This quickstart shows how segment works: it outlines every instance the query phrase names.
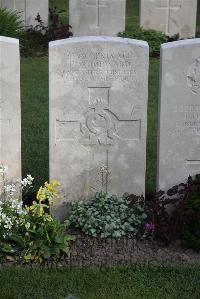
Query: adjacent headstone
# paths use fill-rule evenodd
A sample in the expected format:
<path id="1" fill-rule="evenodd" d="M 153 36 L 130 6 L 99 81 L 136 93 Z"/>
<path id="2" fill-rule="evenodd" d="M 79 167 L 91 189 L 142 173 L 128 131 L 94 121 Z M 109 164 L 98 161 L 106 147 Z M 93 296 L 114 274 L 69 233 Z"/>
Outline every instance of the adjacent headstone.
<path id="1" fill-rule="evenodd" d="M 160 87 L 160 121 L 158 143 L 158 169 L 157 188 L 166 190 L 175 185 L 186 181 L 189 175 L 200 174 L 200 39 L 189 40 L 174 42 L 162 45 L 161 50 L 161 64 Z"/>
<path id="2" fill-rule="evenodd" d="M 0 0 L 1 7 L 4 7 L 12 11 L 17 11 L 20 15 L 22 20 L 23 20 L 25 27 L 35 26 L 39 24 L 38 23 L 35 19 L 39 13 L 39 15 L 46 26 L 48 23 L 48 0 Z"/>
<path id="3" fill-rule="evenodd" d="M 121 195 L 126 192 L 138 195 L 144 194 L 145 186 L 146 147 L 147 106 L 148 84 L 148 46 L 146 42 L 113 37 L 83 37 L 69 39 L 50 43 L 50 180 L 56 179 L 61 182 L 61 190 L 63 201 L 54 206 L 54 213 L 61 218 L 66 211 L 66 202 L 89 198 L 94 192 L 102 190 L 114 194 Z"/>
<path id="4" fill-rule="evenodd" d="M 21 177 L 21 116 L 20 93 L 20 66 L 19 45 L 19 41 L 15 39 L 11 38 L 4 37 L 0 37 L 0 163 L 9 167 L 7 179 L 14 182 Z"/>
<path id="5" fill-rule="evenodd" d="M 195 37 L 196 27 L 197 4 L 197 0 L 140 0 L 140 26 L 146 29 L 153 29 L 164 32 L 167 36 L 172 36 L 179 33 L 180 38 L 184 38 Z"/>
<path id="6" fill-rule="evenodd" d="M 120 32 L 125 30 L 125 18 L 126 4 L 126 0 L 69 0 L 69 23 L 72 27 L 72 31 L 74 36 L 95 36 L 101 35 L 116 36 Z"/>

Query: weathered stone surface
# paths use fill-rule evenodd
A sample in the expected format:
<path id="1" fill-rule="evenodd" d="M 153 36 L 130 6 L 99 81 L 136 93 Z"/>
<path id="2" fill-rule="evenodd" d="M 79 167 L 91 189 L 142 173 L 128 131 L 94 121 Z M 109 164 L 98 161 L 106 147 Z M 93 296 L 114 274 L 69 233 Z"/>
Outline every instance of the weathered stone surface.
<path id="1" fill-rule="evenodd" d="M 50 43 L 50 180 L 57 179 L 61 182 L 61 190 L 63 197 L 63 206 L 60 201 L 53 211 L 61 217 L 67 202 L 89 197 L 93 192 L 102 190 L 121 195 L 125 192 L 144 195 L 145 183 L 146 151 L 146 133 L 148 70 L 148 46 L 146 42 L 110 37 L 84 37 L 69 39 Z M 102 183 L 102 174 L 104 178 Z"/>
<path id="2" fill-rule="evenodd" d="M 10 38 L 4 37 L 0 37 L 0 106 L 0 163 L 8 166 L 9 168 L 7 179 L 10 181 L 15 181 L 21 177 L 21 119 L 20 96 L 20 65 L 19 48 L 19 44 L 18 40 Z"/>
<path id="3" fill-rule="evenodd" d="M 126 4 L 126 0 L 69 0 L 69 22 L 72 27 L 72 31 L 75 36 L 83 36 L 92 35 L 90 36 L 101 35 L 115 36 L 121 31 L 125 31 L 125 18 Z"/>
<path id="4" fill-rule="evenodd" d="M 48 23 L 48 0 L 0 0 L 1 7 L 4 7 L 12 11 L 18 11 L 21 16 L 21 18 L 24 22 L 24 24 L 26 27 L 38 25 L 38 23 L 35 19 L 38 13 L 40 14 L 41 18 L 46 26 Z"/>
<path id="5" fill-rule="evenodd" d="M 48 0 L 26 0 L 26 26 L 33 26 L 38 25 L 38 23 L 35 19 L 38 13 L 39 13 L 44 24 L 48 24 L 48 17 L 49 11 L 48 13 L 49 6 L 48 2 L 50 1 Z"/>
<path id="6" fill-rule="evenodd" d="M 140 0 L 140 26 L 146 29 L 154 29 L 159 31 L 163 31 L 166 35 L 171 36 L 175 34 L 179 33 L 180 38 L 184 38 L 195 37 L 196 26 L 197 4 L 197 0 Z"/>
<path id="7" fill-rule="evenodd" d="M 174 185 L 185 181 L 189 175 L 194 175 L 200 173 L 200 39 L 193 39 L 183 41 L 175 42 L 162 45 L 161 50 L 161 63 L 160 86 L 160 121 L 158 141 L 158 174 L 157 183 L 158 189 L 169 189 Z"/>

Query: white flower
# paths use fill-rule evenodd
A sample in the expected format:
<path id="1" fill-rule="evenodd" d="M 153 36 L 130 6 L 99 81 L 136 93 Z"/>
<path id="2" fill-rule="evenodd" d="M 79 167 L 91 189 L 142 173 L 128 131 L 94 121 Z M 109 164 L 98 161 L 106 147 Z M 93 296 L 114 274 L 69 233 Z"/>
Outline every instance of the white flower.
<path id="1" fill-rule="evenodd" d="M 8 185 L 6 185 L 4 186 L 4 190 L 7 194 L 8 193 L 14 194 L 12 193 L 16 192 L 16 185 L 12 184 Z"/>
<path id="2" fill-rule="evenodd" d="M 8 235 L 12 235 L 12 231 L 19 225 L 21 225 L 22 218 L 21 215 L 24 215 L 28 213 L 28 212 L 23 206 L 22 196 L 23 188 L 27 188 L 31 186 L 33 181 L 33 177 L 29 174 L 21 182 L 21 179 L 16 181 L 16 183 L 7 183 L 4 175 L 7 171 L 7 167 L 0 164 L 0 172 L 1 180 L 3 181 L 0 187 L 0 217 L 1 235 L 6 239 Z"/>
<path id="3" fill-rule="evenodd" d="M 22 180 L 21 179 L 21 183 L 22 187 L 24 187 L 32 185 L 32 183 L 34 179 L 30 174 L 28 175 L 27 176 L 27 177 Z"/>
<path id="4" fill-rule="evenodd" d="M 34 179 L 29 173 L 27 176 L 27 179 L 32 182 Z"/>

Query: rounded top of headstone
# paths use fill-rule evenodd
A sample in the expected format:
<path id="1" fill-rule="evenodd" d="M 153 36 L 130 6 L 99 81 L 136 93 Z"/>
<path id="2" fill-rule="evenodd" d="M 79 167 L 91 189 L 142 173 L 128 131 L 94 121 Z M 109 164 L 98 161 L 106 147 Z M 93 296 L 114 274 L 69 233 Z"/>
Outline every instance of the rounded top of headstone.
<path id="1" fill-rule="evenodd" d="M 170 48 L 179 47 L 190 45 L 200 44 L 200 38 L 195 38 L 191 39 L 179 40 L 177 41 L 165 43 L 161 45 L 161 49 L 166 49 Z"/>
<path id="2" fill-rule="evenodd" d="M 82 42 L 110 42 L 117 43 L 130 44 L 144 47 L 149 48 L 148 43 L 145 41 L 133 39 L 123 38 L 119 37 L 101 36 L 85 36 L 83 37 L 74 37 L 66 39 L 63 39 L 55 41 L 50 42 L 49 45 L 50 47 L 62 45 L 66 44 L 70 44 Z"/>
<path id="3" fill-rule="evenodd" d="M 2 36 L 0 36 L 0 42 L 5 42 L 10 43 L 19 44 L 19 40 L 15 38 L 8 37 Z"/>

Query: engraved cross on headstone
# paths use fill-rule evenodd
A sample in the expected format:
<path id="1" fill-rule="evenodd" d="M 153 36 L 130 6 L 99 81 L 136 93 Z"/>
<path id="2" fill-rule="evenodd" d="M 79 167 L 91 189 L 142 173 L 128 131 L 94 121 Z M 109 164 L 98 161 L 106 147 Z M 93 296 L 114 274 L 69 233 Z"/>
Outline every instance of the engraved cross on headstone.
<path id="1" fill-rule="evenodd" d="M 80 116 L 72 115 L 68 115 L 67 120 L 56 120 L 56 138 L 55 142 L 71 141 L 75 141 L 82 145 L 87 146 L 109 146 L 115 144 L 118 140 L 127 141 L 139 141 L 141 138 L 141 119 L 133 119 L 132 117 L 127 119 L 121 119 L 111 110 L 110 105 L 110 87 L 92 87 L 88 88 L 89 96 L 89 105 L 88 109 L 84 115 L 84 120 L 80 122 Z"/>
<path id="2" fill-rule="evenodd" d="M 200 159 L 187 159 L 186 162 L 187 165 L 200 165 Z"/>
<path id="3" fill-rule="evenodd" d="M 190 154 L 190 158 L 186 159 L 186 164 L 189 165 L 200 165 L 200 157 L 196 157 L 195 153 L 194 155 L 191 156 Z"/>
<path id="4" fill-rule="evenodd" d="M 171 14 L 172 10 L 173 11 L 177 12 L 180 8 L 181 9 L 182 4 L 182 0 L 164 0 L 166 1 L 161 0 L 161 1 L 159 0 L 156 7 L 159 10 L 165 10 L 166 12 L 166 20 L 167 18 L 166 27 L 166 34 L 170 34 L 171 30 L 170 31 L 171 18 L 170 20 Z"/>
<path id="5" fill-rule="evenodd" d="M 124 143 L 131 141 L 139 142 L 141 138 L 141 118 L 135 119 L 131 116 L 126 119 L 120 119 L 110 106 L 110 87 L 88 87 L 89 101 L 88 110 L 84 114 L 84 118 L 80 115 L 68 115 L 66 120 L 57 119 L 55 126 L 56 137 L 55 144 L 62 142 L 73 142 L 76 144 L 82 145 L 88 153 L 88 169 L 92 169 L 97 172 L 100 165 L 96 165 L 96 171 L 92 165 L 94 165 L 94 153 L 101 153 L 102 160 L 97 162 L 100 164 L 104 164 L 109 170 L 109 161 L 110 151 L 112 150 L 112 146 L 121 142 Z M 88 174 L 88 191 L 91 186 L 90 177 Z M 105 184 L 105 191 L 109 187 Z"/>
<path id="6" fill-rule="evenodd" d="M 97 28 L 100 27 L 100 12 L 101 8 L 107 8 L 108 6 L 107 0 L 105 1 L 106 0 L 89 0 L 86 2 L 86 6 L 89 8 L 93 8 L 95 9 L 96 17 L 96 26 Z M 101 2 L 103 1 L 103 3 Z"/>
<path id="7" fill-rule="evenodd" d="M 194 151 L 190 152 L 189 156 L 186 160 L 186 165 L 191 166 L 200 165 L 200 159 L 199 150 L 197 154 L 196 151 L 192 150 Z M 198 148 L 199 146 L 197 144 L 193 147 L 195 148 Z"/>

